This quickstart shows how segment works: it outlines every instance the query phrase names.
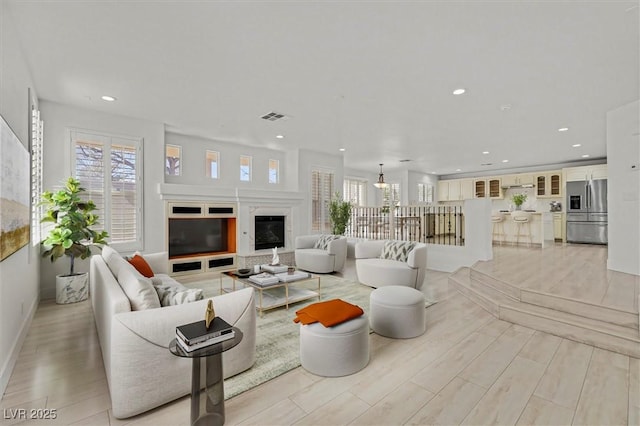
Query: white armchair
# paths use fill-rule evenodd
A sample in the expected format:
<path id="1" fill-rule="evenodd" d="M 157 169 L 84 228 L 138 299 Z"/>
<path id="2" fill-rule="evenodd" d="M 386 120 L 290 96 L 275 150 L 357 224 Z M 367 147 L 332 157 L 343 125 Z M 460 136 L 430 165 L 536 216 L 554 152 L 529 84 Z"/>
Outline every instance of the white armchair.
<path id="1" fill-rule="evenodd" d="M 384 251 L 386 257 L 394 257 L 386 255 L 396 247 L 399 257 L 404 257 L 401 253 L 404 241 L 375 240 L 359 242 L 355 245 L 356 271 L 358 282 L 376 288 L 393 285 L 401 285 L 421 289 L 426 274 L 427 256 L 427 246 L 423 243 L 416 243 L 412 249 L 405 254 L 407 259 L 397 260 L 390 258 L 380 258 Z"/>
<path id="2" fill-rule="evenodd" d="M 296 266 L 300 269 L 315 273 L 329 273 L 342 270 L 345 264 L 347 253 L 347 240 L 345 236 L 316 234 L 312 235 L 299 236 L 295 238 L 295 260 Z"/>

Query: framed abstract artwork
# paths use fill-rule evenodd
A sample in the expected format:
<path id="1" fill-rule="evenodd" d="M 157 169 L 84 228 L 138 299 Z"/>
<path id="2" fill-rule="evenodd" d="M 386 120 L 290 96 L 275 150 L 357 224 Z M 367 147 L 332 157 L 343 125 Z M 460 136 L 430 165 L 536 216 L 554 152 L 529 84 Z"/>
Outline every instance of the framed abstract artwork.
<path id="1" fill-rule="evenodd" d="M 0 262 L 29 243 L 30 237 L 30 163 L 29 154 L 27 150 L 4 119 L 0 116 Z"/>

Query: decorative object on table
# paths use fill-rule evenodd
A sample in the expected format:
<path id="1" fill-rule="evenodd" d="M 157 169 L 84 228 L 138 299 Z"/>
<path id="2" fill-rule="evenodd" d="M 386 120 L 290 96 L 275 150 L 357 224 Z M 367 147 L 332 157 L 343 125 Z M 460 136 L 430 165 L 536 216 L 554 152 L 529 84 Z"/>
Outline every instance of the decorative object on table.
<path id="1" fill-rule="evenodd" d="M 271 264 L 272 266 L 276 266 L 280 264 L 279 257 L 277 251 L 277 247 L 274 247 L 272 250 L 272 260 Z"/>
<path id="2" fill-rule="evenodd" d="M 242 269 L 238 269 L 236 273 L 237 276 L 242 278 L 250 276 L 253 272 L 253 269 L 247 268 L 240 268 Z"/>
<path id="3" fill-rule="evenodd" d="M 527 194 L 525 193 L 519 193 L 512 195 L 511 199 L 515 206 L 516 210 L 521 210 L 523 204 L 527 199 Z"/>
<path id="4" fill-rule="evenodd" d="M 81 195 L 84 190 L 77 179 L 70 177 L 65 183 L 64 187 L 56 192 L 44 191 L 41 196 L 41 204 L 45 209 L 42 223 L 53 223 L 54 227 L 50 229 L 45 239 L 40 242 L 44 250 L 41 256 L 50 258 L 52 262 L 65 255 L 69 257 L 70 261 L 69 274 L 56 276 L 56 302 L 60 304 L 78 302 L 88 298 L 88 273 L 74 273 L 74 261 L 76 257 L 83 259 L 91 256 L 91 246 L 107 245 L 108 232 L 91 229 L 98 224 L 98 216 L 92 213 L 96 208 L 92 200 L 82 200 Z"/>
<path id="5" fill-rule="evenodd" d="M 216 317 L 214 309 L 212 299 L 208 300 L 207 307 L 205 313 L 205 323 L 206 329 L 210 329 L 209 328 L 212 322 L 215 318 Z"/>
<path id="6" fill-rule="evenodd" d="M 0 148 L 3 174 L 0 180 L 0 229 L 0 262 L 29 243 L 30 237 L 30 202 L 29 198 L 30 190 L 30 161 L 28 152 L 5 120 L 0 117 Z"/>
<path id="7" fill-rule="evenodd" d="M 295 270 L 295 268 L 293 267 L 288 267 L 287 273 L 290 275 L 294 274 Z"/>
<path id="8" fill-rule="evenodd" d="M 332 234 L 339 235 L 344 235 L 351 216 L 352 205 L 351 202 L 343 200 L 338 192 L 335 193 L 330 202 L 329 207 L 329 217 L 332 229 Z"/>

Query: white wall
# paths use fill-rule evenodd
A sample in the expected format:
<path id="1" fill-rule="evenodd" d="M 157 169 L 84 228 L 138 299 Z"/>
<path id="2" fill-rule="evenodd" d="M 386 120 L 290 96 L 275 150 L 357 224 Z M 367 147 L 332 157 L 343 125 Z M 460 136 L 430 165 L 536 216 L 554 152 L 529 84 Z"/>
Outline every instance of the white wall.
<path id="1" fill-rule="evenodd" d="M 285 182 L 289 181 L 289 169 L 285 152 L 266 148 L 249 146 L 172 133 L 166 133 L 164 143 L 181 146 L 182 150 L 182 156 L 181 161 L 183 165 L 180 176 L 165 176 L 165 182 L 169 183 L 193 185 L 204 185 L 225 188 L 240 188 L 261 189 L 277 191 L 286 189 Z M 213 179 L 206 177 L 205 162 L 205 154 L 206 150 L 216 151 L 220 153 L 220 179 Z M 252 156 L 252 180 L 248 182 L 240 181 L 240 155 Z M 279 160 L 280 172 L 280 182 L 276 184 L 268 184 L 268 163 L 270 159 Z"/>
<path id="2" fill-rule="evenodd" d="M 144 196 L 143 207 L 144 245 L 141 249 L 148 252 L 164 250 L 165 238 L 164 205 L 157 191 L 158 184 L 163 183 L 164 173 L 164 124 L 103 113 L 87 109 L 82 109 L 43 100 L 40 103 L 41 114 L 45 123 L 44 132 L 44 189 L 56 188 L 73 173 L 71 166 L 71 149 L 69 128 L 89 130 L 116 135 L 139 137 L 143 139 L 144 173 Z M 55 275 L 65 272 L 68 267 L 67 259 L 61 259 L 52 264 L 49 260 L 43 259 L 41 263 L 41 290 L 43 299 L 55 297 Z M 77 271 L 88 271 L 88 260 L 75 262 Z"/>
<path id="3" fill-rule="evenodd" d="M 640 275 L 640 137 L 638 133 L 640 129 L 640 113 L 639 108 L 640 100 L 611 111 L 607 114 L 607 147 L 608 169 L 608 268 L 614 270 L 632 274 Z"/>
<path id="4" fill-rule="evenodd" d="M 39 265 L 40 261 L 38 247 L 29 244 L 0 262 L 0 396 L 4 393 L 6 386 L 37 306 L 39 298 Z M 31 75 L 17 40 L 14 27 L 4 3 L 0 1 L 0 113 L 26 148 L 29 146 L 29 129 L 30 115 L 29 88 L 33 88 Z"/>

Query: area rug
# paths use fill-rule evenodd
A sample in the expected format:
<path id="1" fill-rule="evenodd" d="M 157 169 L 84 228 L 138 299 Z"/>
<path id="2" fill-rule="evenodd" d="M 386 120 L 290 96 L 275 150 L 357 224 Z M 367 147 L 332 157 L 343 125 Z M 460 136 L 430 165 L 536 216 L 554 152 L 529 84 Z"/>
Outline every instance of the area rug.
<path id="1" fill-rule="evenodd" d="M 252 368 L 231 378 L 225 379 L 225 398 L 228 399 L 300 366 L 299 353 L 299 325 L 293 322 L 296 311 L 319 300 L 315 298 L 290 305 L 288 310 L 283 307 L 266 311 L 262 317 L 257 312 L 256 351 L 256 362 Z M 321 301 L 339 298 L 359 306 L 368 314 L 369 308 L 369 298 L 372 288 L 338 277 L 330 275 L 321 275 Z M 220 284 L 219 279 L 210 279 L 183 284 L 189 288 L 202 288 L 206 297 L 217 296 L 220 292 Z M 317 284 L 313 282 L 296 284 L 294 286 L 317 291 Z M 222 286 L 231 287 L 231 279 L 224 277 Z M 429 306 L 435 302 L 428 301 L 425 306 Z"/>

